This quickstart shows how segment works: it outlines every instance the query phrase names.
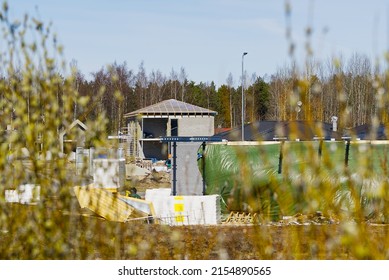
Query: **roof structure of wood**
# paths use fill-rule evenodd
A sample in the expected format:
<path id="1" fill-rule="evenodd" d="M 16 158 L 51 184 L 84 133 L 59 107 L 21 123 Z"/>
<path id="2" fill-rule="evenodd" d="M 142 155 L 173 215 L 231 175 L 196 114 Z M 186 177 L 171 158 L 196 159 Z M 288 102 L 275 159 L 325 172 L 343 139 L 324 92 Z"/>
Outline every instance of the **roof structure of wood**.
<path id="1" fill-rule="evenodd" d="M 139 116 L 164 116 L 179 115 L 184 116 L 182 115 L 203 116 L 213 116 L 217 115 L 217 112 L 184 102 L 173 99 L 169 99 L 140 109 L 126 114 L 123 117 L 128 118 Z"/>

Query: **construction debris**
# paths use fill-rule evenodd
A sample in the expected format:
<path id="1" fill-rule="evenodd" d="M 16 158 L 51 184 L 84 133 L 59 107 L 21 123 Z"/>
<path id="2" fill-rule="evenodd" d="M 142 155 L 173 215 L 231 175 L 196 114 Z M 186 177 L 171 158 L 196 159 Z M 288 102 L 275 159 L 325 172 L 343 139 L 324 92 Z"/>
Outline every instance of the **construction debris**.
<path id="1" fill-rule="evenodd" d="M 140 167 L 135 164 L 133 164 L 129 163 L 131 164 L 126 164 L 126 175 L 127 179 L 129 179 L 133 177 L 144 177 L 151 173 L 152 172 L 148 169 Z"/>
<path id="2" fill-rule="evenodd" d="M 152 160 L 140 159 L 142 158 L 136 158 L 135 161 L 135 165 L 141 168 L 147 169 L 147 170 L 151 171 L 153 167 L 153 165 Z"/>
<path id="3" fill-rule="evenodd" d="M 4 195 L 5 193 L 5 201 L 11 203 L 16 203 L 33 205 L 40 201 L 40 187 L 39 185 L 31 184 L 25 184 L 18 186 L 18 188 L 17 189 L 13 189 L 5 190 Z"/>
<path id="4" fill-rule="evenodd" d="M 127 203 L 120 199 L 117 193 L 113 193 L 103 189 L 98 188 L 94 188 L 92 184 L 88 186 L 82 186 L 84 187 L 77 186 L 73 188 L 75 194 L 79 202 L 81 208 L 87 208 L 102 217 L 110 221 L 125 222 L 132 217 L 137 217 L 147 215 L 147 214 L 140 212 L 136 209 Z"/>
<path id="5" fill-rule="evenodd" d="M 282 220 L 281 220 L 276 224 L 281 225 L 314 225 L 329 224 L 333 224 L 337 223 L 337 220 L 331 217 L 325 217 L 321 211 L 316 211 L 315 213 L 306 215 L 304 214 L 298 213 L 292 216 L 284 216 Z"/>
<path id="6" fill-rule="evenodd" d="M 167 188 L 171 189 L 171 174 L 166 172 L 157 172 L 153 170 L 153 171 L 146 175 L 147 176 L 141 177 L 135 178 L 137 177 L 131 178 L 133 179 L 134 187 L 136 187 L 138 191 L 138 193 L 145 193 L 148 189 L 163 188 Z"/>
<path id="7" fill-rule="evenodd" d="M 147 217 L 151 216 L 155 218 L 156 214 L 154 207 L 152 203 L 148 201 L 136 198 L 126 196 L 118 195 L 119 199 L 120 199 L 129 205 L 133 207 L 137 210 L 138 214 L 141 213 L 141 217 Z"/>
<path id="8" fill-rule="evenodd" d="M 153 220 L 152 222 L 170 225 L 193 225 L 197 224 L 210 225 L 215 225 L 220 223 L 220 199 L 218 195 L 204 196 L 170 196 L 170 189 L 164 189 L 148 190 L 146 194 L 146 200 L 139 199 L 123 196 L 116 192 L 111 192 L 101 188 L 97 188 L 92 185 L 84 187 L 77 186 L 73 188 L 81 208 L 86 208 L 107 220 L 121 222 L 128 222 L 132 220 L 144 219 L 148 221 Z"/>

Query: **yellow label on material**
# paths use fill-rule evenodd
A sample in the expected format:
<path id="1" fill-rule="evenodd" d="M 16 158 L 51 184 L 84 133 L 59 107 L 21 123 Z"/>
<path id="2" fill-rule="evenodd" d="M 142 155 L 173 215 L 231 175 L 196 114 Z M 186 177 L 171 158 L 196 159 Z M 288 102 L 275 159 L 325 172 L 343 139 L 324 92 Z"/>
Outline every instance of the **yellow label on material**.
<path id="1" fill-rule="evenodd" d="M 180 222 L 183 223 L 184 221 L 184 216 L 183 215 L 179 215 L 175 217 L 176 222 Z"/>
<path id="2" fill-rule="evenodd" d="M 174 200 L 184 200 L 184 197 L 182 196 L 174 196 Z"/>
<path id="3" fill-rule="evenodd" d="M 184 204 L 174 204 L 174 211 L 177 212 L 183 212 L 184 210 Z"/>

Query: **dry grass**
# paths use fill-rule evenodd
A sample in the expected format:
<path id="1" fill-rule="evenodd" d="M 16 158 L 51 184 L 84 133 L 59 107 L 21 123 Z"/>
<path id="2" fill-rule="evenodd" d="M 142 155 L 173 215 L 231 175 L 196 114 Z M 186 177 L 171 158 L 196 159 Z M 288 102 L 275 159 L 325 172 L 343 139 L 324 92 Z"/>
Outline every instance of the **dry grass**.
<path id="1" fill-rule="evenodd" d="M 55 65 L 66 65 L 58 59 L 62 54 L 62 46 L 58 46 L 55 36 L 51 36 L 50 27 L 36 19 L 27 17 L 17 24 L 8 15 L 8 5 L 4 4 L 0 12 L 1 40 L 0 71 L 3 75 L 0 80 L 0 124 L 2 129 L 12 124 L 14 131 L 1 132 L 0 139 L 0 259 L 200 259 L 389 259 L 389 237 L 387 224 L 373 225 L 366 222 L 364 210 L 366 206 L 373 205 L 368 199 L 379 203 L 377 208 L 384 218 L 381 222 L 387 222 L 388 208 L 387 160 L 386 155 L 379 163 L 386 174 L 379 184 L 379 191 L 376 197 L 366 196 L 368 200 L 361 200 L 363 194 L 359 192 L 359 183 L 350 176 L 346 178 L 347 195 L 353 204 L 351 215 L 341 216 L 342 205 L 333 207 L 332 182 L 328 180 L 342 173 L 332 168 L 328 159 L 323 161 L 331 172 L 329 176 L 308 165 L 298 171 L 308 176 L 299 176 L 298 191 L 292 195 L 287 191 L 297 186 L 286 175 L 280 183 L 271 177 L 269 183 L 274 189 L 262 189 L 263 180 L 257 182 L 257 192 L 264 191 L 262 208 L 257 207 L 258 211 L 271 208 L 275 200 L 280 208 L 291 208 L 304 214 L 321 209 L 313 209 L 324 204 L 326 215 L 332 211 L 340 218 L 334 223 L 293 225 L 265 220 L 261 225 L 243 226 L 226 225 L 212 226 L 186 226 L 174 227 L 136 223 L 118 223 L 106 221 L 94 216 L 83 214 L 75 197 L 68 190 L 78 183 L 73 173 L 67 171 L 67 164 L 61 157 L 57 136 L 59 130 L 72 122 L 76 113 L 90 106 L 88 98 L 80 96 L 77 90 L 75 76 L 63 77 L 57 71 Z M 3 197 L 5 189 L 13 189 L 27 182 L 33 182 L 41 187 L 41 202 L 32 206 L 6 203 Z M 88 142 L 96 147 L 104 146 L 106 137 L 105 130 L 107 122 L 103 112 L 99 112 L 94 120 L 88 122 Z M 238 187 L 246 186 L 243 194 L 249 196 L 255 186 L 250 183 L 253 177 L 248 164 L 242 164 L 239 176 L 233 183 Z M 378 118 L 387 119 L 387 94 L 377 99 L 377 115 L 372 118 L 372 123 L 378 123 Z M 284 102 L 293 108 L 300 89 L 296 87 L 285 89 L 285 95 L 290 99 Z M 21 155 L 24 148 L 30 152 L 29 171 L 15 158 Z M 339 118 L 343 120 L 349 117 L 346 105 L 342 103 Z M 386 91 L 387 85 L 377 77 L 377 93 Z M 345 100 L 343 89 L 335 89 L 340 100 Z M 366 159 L 365 174 L 372 171 L 370 164 Z M 100 100 L 104 89 L 97 92 L 96 100 Z M 296 75 L 296 85 L 307 81 L 299 81 Z M 342 76 L 336 78 L 341 86 Z M 43 149 L 39 149 L 41 140 L 44 144 Z M 29 38 L 36 38 L 35 42 L 30 42 Z M 49 156 L 51 161 L 41 160 Z M 286 169 L 293 165 L 285 164 Z"/>
<path id="2" fill-rule="evenodd" d="M 95 216 L 83 215 L 79 212 L 70 215 L 59 209 L 47 209 L 46 220 L 37 206 L 22 206 L 17 204 L 8 206 L 9 227 L 2 227 L 0 235 L 0 259 L 102 259 L 183 260 L 226 259 L 243 260 L 254 259 L 283 260 L 340 259 L 344 260 L 357 259 L 387 259 L 389 255 L 389 225 L 348 222 L 328 224 L 293 225 L 279 222 L 256 225 L 180 226 L 174 227 L 136 222 L 124 223 L 109 222 Z"/>

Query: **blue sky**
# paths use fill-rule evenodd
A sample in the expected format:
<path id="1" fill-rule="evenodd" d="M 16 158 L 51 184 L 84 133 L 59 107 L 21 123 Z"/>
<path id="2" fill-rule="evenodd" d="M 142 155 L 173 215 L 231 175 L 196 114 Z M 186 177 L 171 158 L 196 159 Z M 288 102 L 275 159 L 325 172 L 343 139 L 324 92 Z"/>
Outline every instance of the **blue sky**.
<path id="1" fill-rule="evenodd" d="M 121 63 L 126 62 L 129 69 L 136 71 L 143 60 L 147 74 L 156 69 L 168 76 L 173 68 L 177 73 L 183 66 L 189 80 L 207 82 L 213 81 L 219 86 L 226 82 L 227 76 L 231 71 L 236 85 L 240 83 L 242 52 L 249 52 L 244 61 L 245 69 L 249 75 L 269 76 L 291 61 L 288 51 L 288 42 L 285 35 L 287 24 L 285 13 L 285 1 L 266 0 L 67 0 L 9 0 L 10 14 L 15 18 L 25 14 L 38 15 L 45 22 L 52 22 L 54 31 L 58 34 L 59 41 L 64 45 L 64 53 L 66 61 L 76 60 L 79 68 L 88 79 L 90 73 L 98 71 L 101 67 L 114 62 Z M 292 39 L 296 46 L 295 59 L 299 65 L 303 65 L 306 56 L 305 45 L 307 39 L 305 32 L 307 26 L 311 26 L 313 31 L 310 41 L 316 58 L 322 60 L 342 54 L 346 59 L 354 53 L 365 54 L 372 58 L 377 57 L 383 58 L 385 50 L 389 48 L 389 1 L 379 0 L 315 0 L 289 0 L 292 9 L 291 18 Z"/>

